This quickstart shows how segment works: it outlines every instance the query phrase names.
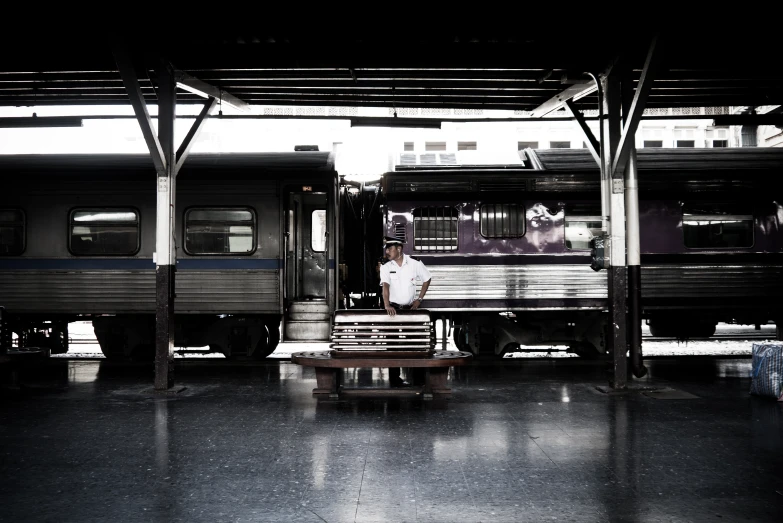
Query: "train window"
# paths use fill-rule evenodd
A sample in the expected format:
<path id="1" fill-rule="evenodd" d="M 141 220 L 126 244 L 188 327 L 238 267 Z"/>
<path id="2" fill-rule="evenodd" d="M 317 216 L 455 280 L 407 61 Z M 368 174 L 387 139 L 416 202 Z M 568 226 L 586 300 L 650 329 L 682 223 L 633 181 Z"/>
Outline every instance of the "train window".
<path id="1" fill-rule="evenodd" d="M 326 249 L 326 211 L 322 209 L 320 210 L 314 210 L 311 215 L 311 247 L 314 252 L 324 252 Z"/>
<path id="2" fill-rule="evenodd" d="M 70 236 L 69 251 L 75 255 L 133 255 L 139 251 L 139 214 L 137 210 L 130 208 L 80 208 L 71 210 L 70 217 Z"/>
<path id="3" fill-rule="evenodd" d="M 593 216 L 573 215 L 567 214 L 565 217 L 565 244 L 567 249 L 576 250 L 590 250 L 590 240 L 594 237 L 600 235 L 602 228 L 602 220 L 601 216 Z"/>
<path id="4" fill-rule="evenodd" d="M 687 209 L 683 209 L 683 232 L 685 247 L 690 248 L 712 249 L 719 248 L 742 248 L 753 247 L 753 214 L 743 214 L 735 213 L 737 209 L 717 209 L 713 207 Z"/>
<path id="5" fill-rule="evenodd" d="M 184 247 L 187 254 L 196 255 L 250 254 L 255 251 L 256 223 L 255 212 L 249 208 L 191 208 L 185 212 L 185 238 Z"/>
<path id="6" fill-rule="evenodd" d="M 487 238 L 516 238 L 524 236 L 525 232 L 525 210 L 523 205 L 517 204 L 483 204 L 480 208 L 480 229 L 481 235 Z"/>
<path id="7" fill-rule="evenodd" d="M 9 256 L 20 255 L 24 250 L 25 246 L 26 230 L 25 215 L 23 211 L 16 209 L 0 209 L 0 256 Z"/>
<path id="8" fill-rule="evenodd" d="M 413 210 L 414 238 L 414 251 L 456 251 L 458 244 L 457 230 L 458 216 L 457 208 L 452 207 L 421 207 Z"/>

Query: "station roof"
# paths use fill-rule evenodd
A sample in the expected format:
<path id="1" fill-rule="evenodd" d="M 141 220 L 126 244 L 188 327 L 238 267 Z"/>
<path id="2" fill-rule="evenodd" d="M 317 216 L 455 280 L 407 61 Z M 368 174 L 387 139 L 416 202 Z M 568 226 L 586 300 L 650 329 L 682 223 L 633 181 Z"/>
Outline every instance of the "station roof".
<path id="1" fill-rule="evenodd" d="M 132 56 L 142 92 L 148 103 L 156 103 L 154 70 L 161 56 L 183 73 L 250 105 L 416 108 L 470 110 L 491 109 L 533 112 L 568 89 L 593 84 L 588 72 L 598 75 L 616 64 L 628 64 L 634 84 L 639 81 L 653 37 L 659 35 L 660 66 L 647 101 L 646 108 L 767 106 L 783 104 L 783 64 L 777 32 L 726 27 L 722 33 L 713 27 L 689 27 L 654 32 L 633 26 L 598 26 L 580 29 L 549 27 L 538 31 L 520 27 L 512 32 L 434 28 L 423 19 L 423 30 L 389 30 L 367 23 L 363 29 L 273 30 L 235 31 L 220 29 L 158 31 L 152 28 L 112 36 L 108 31 L 83 35 L 55 31 L 15 34 L 12 42 L 4 39 L 4 56 L 0 64 L 0 106 L 83 105 L 128 105 L 129 101 L 112 51 L 117 42 L 124 43 Z M 598 97 L 594 91 L 575 101 L 578 109 L 597 109 Z M 204 99 L 190 92 L 178 89 L 178 103 L 201 103 Z"/>

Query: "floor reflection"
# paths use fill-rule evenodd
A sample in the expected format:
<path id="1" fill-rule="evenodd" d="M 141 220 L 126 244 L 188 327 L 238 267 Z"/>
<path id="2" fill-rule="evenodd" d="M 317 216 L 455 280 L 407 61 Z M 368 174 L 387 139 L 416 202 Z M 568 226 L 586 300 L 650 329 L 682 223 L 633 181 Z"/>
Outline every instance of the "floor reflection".
<path id="1" fill-rule="evenodd" d="M 566 360 L 506 364 L 483 360 L 450 372 L 451 397 L 432 400 L 393 398 L 331 399 L 314 397 L 315 372 L 287 362 L 259 362 L 243 366 L 227 361 L 176 365 L 174 376 L 179 389 L 157 394 L 153 389 L 153 365 L 55 361 L 19 369 L 14 390 L 5 380 L 6 401 L 0 402 L 0 443 L 5 453 L 0 465 L 0 490 L 4 492 L 4 514 L 10 520 L 91 520 L 99 512 L 104 520 L 217 521 L 318 521 L 366 520 L 413 521 L 533 521 L 572 519 L 588 521 L 693 521 L 708 513 L 724 520 L 781 521 L 778 489 L 783 492 L 783 404 L 748 396 L 749 378 L 736 370 L 737 361 L 714 361 L 703 368 L 691 360 L 650 362 L 651 376 L 636 384 L 668 386 L 691 394 L 693 399 L 656 399 L 635 391 L 614 395 L 598 391 L 606 382 L 606 367 L 600 363 Z M 345 374 L 347 383 L 376 387 L 387 378 L 386 369 L 358 369 Z"/>

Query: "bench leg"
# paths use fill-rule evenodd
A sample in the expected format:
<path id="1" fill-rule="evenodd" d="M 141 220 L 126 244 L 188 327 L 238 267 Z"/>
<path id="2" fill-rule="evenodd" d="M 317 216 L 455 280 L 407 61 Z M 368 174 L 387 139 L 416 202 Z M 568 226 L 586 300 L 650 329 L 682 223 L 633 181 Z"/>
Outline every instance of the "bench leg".
<path id="1" fill-rule="evenodd" d="M 315 367 L 317 386 L 313 391 L 313 394 L 328 394 L 332 397 L 337 395 L 337 391 L 340 368 Z"/>
<path id="2" fill-rule="evenodd" d="M 424 399 L 432 399 L 434 394 L 451 394 L 451 389 L 447 387 L 447 382 L 449 367 L 436 367 L 427 369 L 426 378 L 424 389 Z"/>

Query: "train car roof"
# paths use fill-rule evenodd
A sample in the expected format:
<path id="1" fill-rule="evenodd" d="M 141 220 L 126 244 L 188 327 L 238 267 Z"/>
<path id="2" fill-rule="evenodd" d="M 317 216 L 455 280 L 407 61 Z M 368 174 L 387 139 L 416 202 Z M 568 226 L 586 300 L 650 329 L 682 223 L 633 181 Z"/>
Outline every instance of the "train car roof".
<path id="1" fill-rule="evenodd" d="M 736 170 L 777 169 L 783 168 L 783 148 L 757 148 L 645 148 L 637 150 L 638 167 L 639 171 L 648 170 L 660 171 L 671 170 Z M 526 149 L 524 152 L 528 160 L 540 163 L 545 171 L 584 171 L 599 172 L 599 167 L 587 149 Z"/>
<path id="2" fill-rule="evenodd" d="M 600 170 L 589 151 L 577 149 L 526 149 L 520 152 L 525 156 L 525 165 L 484 165 L 479 168 L 469 165 L 452 165 L 407 167 L 385 174 L 380 181 L 384 194 L 408 194 L 404 197 L 422 197 L 426 194 L 451 193 L 472 194 L 490 192 L 499 193 L 512 191 L 589 193 L 600 189 Z M 755 193 L 779 194 L 783 169 L 783 148 L 660 149 L 637 150 L 641 190 L 662 192 L 673 191 L 696 191 L 728 194 Z"/>
<path id="3" fill-rule="evenodd" d="M 136 171 L 148 168 L 154 172 L 154 167 L 150 154 L 79 154 L 27 155 L 0 155 L 0 172 L 90 172 L 112 170 L 121 171 L 125 170 Z M 195 171 L 203 169 L 222 168 L 232 169 L 250 167 L 265 170 L 288 170 L 331 171 L 335 169 L 333 152 L 307 151 L 289 152 L 237 153 L 193 153 L 188 156 L 182 168 L 182 172 Z"/>
<path id="4" fill-rule="evenodd" d="M 783 169 L 783 148 L 648 148 L 637 150 L 638 171 L 716 171 L 720 170 L 743 171 L 763 170 L 772 171 Z M 520 151 L 521 164 L 486 164 L 396 165 L 394 171 L 384 174 L 388 176 L 410 174 L 422 176 L 467 173 L 483 177 L 546 171 L 599 174 L 599 166 L 587 149 L 528 149 Z"/>

